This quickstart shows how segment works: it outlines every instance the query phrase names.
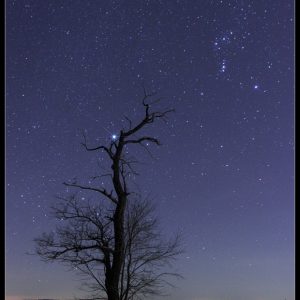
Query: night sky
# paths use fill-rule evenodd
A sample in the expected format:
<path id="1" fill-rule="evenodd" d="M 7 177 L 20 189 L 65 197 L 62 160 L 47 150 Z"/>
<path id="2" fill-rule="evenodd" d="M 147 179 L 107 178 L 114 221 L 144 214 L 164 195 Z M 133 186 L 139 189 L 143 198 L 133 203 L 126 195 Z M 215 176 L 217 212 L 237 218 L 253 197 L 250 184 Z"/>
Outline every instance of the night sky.
<path id="1" fill-rule="evenodd" d="M 33 239 L 43 232 L 52 230 L 54 225 L 49 216 L 49 206 L 56 202 L 55 195 L 67 193 L 61 182 L 77 177 L 82 182 L 99 171 L 97 163 L 106 157 L 100 153 L 86 152 L 80 144 L 84 129 L 91 145 L 110 142 L 111 136 L 125 126 L 124 114 L 137 121 L 144 115 L 141 101 L 143 94 L 142 85 L 162 98 L 158 108 L 175 108 L 176 112 L 170 115 L 168 123 L 157 122 L 148 130 L 163 143 L 162 147 L 148 146 L 155 159 L 135 147 L 131 148 L 132 153 L 137 153 L 143 164 L 139 165 L 140 177 L 136 179 L 142 195 L 150 195 L 156 204 L 164 233 L 169 234 L 178 230 L 183 233 L 186 252 L 176 261 L 176 267 L 186 279 L 175 282 L 177 287 L 167 299 L 180 300 L 295 300 L 294 288 L 294 4 L 292 0 L 236 1 L 170 1 L 78 1 L 40 1 L 6 0 L 6 299 L 37 297 L 70 298 L 80 294 L 78 276 L 59 264 L 45 264 L 37 257 L 26 254 L 34 249 Z"/>

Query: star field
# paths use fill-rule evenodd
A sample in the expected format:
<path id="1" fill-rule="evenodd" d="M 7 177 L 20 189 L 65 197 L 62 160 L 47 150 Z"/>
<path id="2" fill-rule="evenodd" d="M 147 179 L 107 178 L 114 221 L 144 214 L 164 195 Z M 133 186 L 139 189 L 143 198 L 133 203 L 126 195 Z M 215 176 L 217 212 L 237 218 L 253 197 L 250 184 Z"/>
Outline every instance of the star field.
<path id="1" fill-rule="evenodd" d="M 61 183 L 77 177 L 82 183 L 97 179 L 97 184 L 106 185 L 105 179 L 99 177 L 99 165 L 107 167 L 105 157 L 98 153 L 86 152 L 80 144 L 85 133 L 91 146 L 108 143 L 118 138 L 119 129 L 128 125 L 127 117 L 137 121 L 142 114 L 143 85 L 162 99 L 157 107 L 176 109 L 167 121 L 155 124 L 149 129 L 152 135 L 159 138 L 163 146 L 146 145 L 153 157 L 144 149 L 128 149 L 143 162 L 137 167 L 140 175 L 132 178 L 143 195 L 149 195 L 157 205 L 163 230 L 168 234 L 178 230 L 183 233 L 186 252 L 176 263 L 176 267 L 186 279 L 176 282 L 177 287 L 168 299 L 207 300 L 225 299 L 270 300 L 295 299 L 294 287 L 294 1 L 102 1 L 21 1 L 6 0 L 6 298 L 13 299 L 36 297 L 70 298 L 80 294 L 76 275 L 57 264 L 44 264 L 38 257 L 27 255 L 34 247 L 32 240 L 42 232 L 54 229 L 55 223 L 50 217 L 49 206 L 56 202 L 55 195 L 74 192 Z M 81 193 L 82 200 L 91 195 Z"/>

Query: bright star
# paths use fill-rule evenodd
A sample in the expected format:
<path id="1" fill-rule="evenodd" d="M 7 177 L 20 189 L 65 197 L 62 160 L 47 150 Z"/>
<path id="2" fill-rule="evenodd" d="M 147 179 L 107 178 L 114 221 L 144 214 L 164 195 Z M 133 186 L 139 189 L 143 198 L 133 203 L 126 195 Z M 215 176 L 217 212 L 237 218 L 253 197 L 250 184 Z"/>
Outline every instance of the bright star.
<path id="1" fill-rule="evenodd" d="M 116 140 L 117 139 L 117 135 L 115 134 L 114 134 L 111 136 L 112 140 Z"/>
<path id="2" fill-rule="evenodd" d="M 254 89 L 258 89 L 259 86 L 258 85 L 254 85 Z"/>

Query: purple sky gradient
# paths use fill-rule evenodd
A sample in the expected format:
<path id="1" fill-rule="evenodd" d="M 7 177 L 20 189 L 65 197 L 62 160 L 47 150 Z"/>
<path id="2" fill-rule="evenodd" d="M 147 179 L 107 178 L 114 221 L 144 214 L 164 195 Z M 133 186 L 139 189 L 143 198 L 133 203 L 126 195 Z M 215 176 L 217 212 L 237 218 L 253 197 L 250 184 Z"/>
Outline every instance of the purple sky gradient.
<path id="1" fill-rule="evenodd" d="M 138 168 L 142 174 L 137 180 L 143 195 L 151 195 L 158 207 L 158 213 L 166 235 L 180 229 L 185 235 L 186 253 L 177 261 L 176 266 L 186 279 L 176 282 L 177 287 L 167 299 L 180 300 L 295 300 L 294 289 L 294 2 L 277 0 L 253 1 L 78 1 L 40 1 L 6 0 L 6 290 L 7 300 L 35 297 L 69 298 L 79 294 L 77 276 L 58 264 L 45 264 L 37 257 L 25 255 L 34 248 L 33 239 L 42 232 L 53 229 L 53 223 L 49 217 L 49 205 L 55 202 L 54 195 L 66 192 L 62 182 L 77 176 L 83 180 L 95 174 L 100 153 L 88 153 L 80 146 L 82 130 L 86 130 L 91 144 L 106 143 L 124 124 L 124 113 L 137 121 L 142 114 L 142 85 L 164 98 L 159 107 L 172 107 L 176 110 L 167 123 L 156 123 L 150 131 L 163 142 L 163 147 L 150 146 L 156 161 L 141 152 L 141 160 L 146 163 Z"/>

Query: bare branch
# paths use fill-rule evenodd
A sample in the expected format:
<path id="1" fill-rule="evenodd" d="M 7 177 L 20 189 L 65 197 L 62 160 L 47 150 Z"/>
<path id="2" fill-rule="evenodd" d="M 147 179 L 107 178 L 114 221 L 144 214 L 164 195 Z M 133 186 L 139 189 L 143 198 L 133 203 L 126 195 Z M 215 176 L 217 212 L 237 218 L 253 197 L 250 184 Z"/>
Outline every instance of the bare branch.
<path id="1" fill-rule="evenodd" d="M 75 187 L 80 189 L 85 190 L 95 191 L 100 193 L 109 199 L 114 203 L 117 204 L 118 202 L 116 198 L 112 196 L 112 190 L 109 194 L 105 189 L 94 188 L 96 187 L 83 186 L 81 185 L 68 183 L 64 182 L 63 184 L 66 186 L 71 187 Z"/>
<path id="2" fill-rule="evenodd" d="M 133 128 L 132 127 L 132 122 L 128 117 L 124 115 L 124 118 L 128 121 L 129 125 L 129 129 Z"/>
<path id="3" fill-rule="evenodd" d="M 87 146 L 86 136 L 84 132 L 82 134 L 84 138 L 84 142 L 81 143 L 82 147 L 83 145 L 87 151 L 93 151 L 100 150 L 100 149 L 105 151 L 109 156 L 111 159 L 113 156 L 113 152 L 112 154 L 111 148 L 107 148 L 107 147 L 102 145 L 95 147 L 90 148 L 90 147 Z"/>
<path id="4" fill-rule="evenodd" d="M 127 140 L 126 139 L 125 144 L 139 144 L 145 141 L 151 142 L 157 144 L 157 145 L 161 145 L 160 141 L 158 139 L 151 137 L 150 137 L 144 136 L 146 137 L 142 137 L 135 140 Z"/>
<path id="5" fill-rule="evenodd" d="M 155 94 L 147 94 L 147 93 L 144 87 L 143 86 L 144 92 L 144 96 L 142 100 L 142 103 L 145 109 L 145 115 L 143 119 L 134 127 L 127 131 L 123 131 L 122 134 L 123 137 L 128 137 L 142 129 L 142 128 L 148 124 L 153 123 L 155 120 L 160 118 L 165 119 L 167 115 L 168 114 L 175 111 L 174 109 L 164 110 L 166 111 L 160 112 L 150 112 L 150 107 L 151 105 L 160 101 L 160 99 L 155 100 L 152 104 L 146 103 L 146 99 L 153 96 Z"/>

